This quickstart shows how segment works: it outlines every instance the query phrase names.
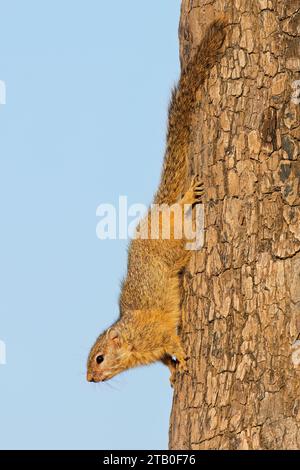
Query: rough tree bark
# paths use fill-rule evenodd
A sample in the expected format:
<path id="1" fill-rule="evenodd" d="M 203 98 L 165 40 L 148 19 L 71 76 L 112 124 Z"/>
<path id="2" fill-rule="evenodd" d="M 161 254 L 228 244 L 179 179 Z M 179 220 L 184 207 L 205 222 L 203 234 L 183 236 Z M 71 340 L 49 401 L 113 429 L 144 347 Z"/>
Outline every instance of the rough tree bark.
<path id="1" fill-rule="evenodd" d="M 195 254 L 184 280 L 185 296 L 183 311 L 182 337 L 189 357 L 190 376 L 179 377 L 176 384 L 170 426 L 170 449 L 300 449 L 300 179 L 300 105 L 293 87 L 300 76 L 300 0 L 183 0 L 180 26 L 181 58 L 183 66 L 200 40 L 205 26 L 221 12 L 225 12 L 230 24 L 224 52 L 199 95 L 199 105 L 193 121 L 193 140 L 190 146 L 191 167 L 203 177 L 206 190 L 206 239 L 204 248 Z"/>

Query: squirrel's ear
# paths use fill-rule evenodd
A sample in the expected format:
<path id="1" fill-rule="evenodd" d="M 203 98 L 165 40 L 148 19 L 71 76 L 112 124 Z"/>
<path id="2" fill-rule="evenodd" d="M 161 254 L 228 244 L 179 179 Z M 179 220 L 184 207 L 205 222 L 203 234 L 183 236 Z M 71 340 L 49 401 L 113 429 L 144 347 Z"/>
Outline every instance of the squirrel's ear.
<path id="1" fill-rule="evenodd" d="M 112 328 L 108 330 L 108 337 L 109 341 L 113 343 L 114 345 L 118 345 L 118 347 L 121 343 L 121 336 L 119 332 L 114 328 Z"/>

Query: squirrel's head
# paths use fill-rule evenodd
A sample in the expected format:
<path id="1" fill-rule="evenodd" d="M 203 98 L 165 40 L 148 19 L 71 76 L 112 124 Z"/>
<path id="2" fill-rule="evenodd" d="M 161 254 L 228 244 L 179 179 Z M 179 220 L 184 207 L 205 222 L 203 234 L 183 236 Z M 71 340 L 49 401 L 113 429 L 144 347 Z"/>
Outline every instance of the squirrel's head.
<path id="1" fill-rule="evenodd" d="M 116 327 L 112 327 L 106 331 L 98 338 L 89 355 L 87 367 L 87 380 L 90 382 L 102 382 L 110 379 L 116 375 L 130 367 L 130 361 L 131 349 Z"/>

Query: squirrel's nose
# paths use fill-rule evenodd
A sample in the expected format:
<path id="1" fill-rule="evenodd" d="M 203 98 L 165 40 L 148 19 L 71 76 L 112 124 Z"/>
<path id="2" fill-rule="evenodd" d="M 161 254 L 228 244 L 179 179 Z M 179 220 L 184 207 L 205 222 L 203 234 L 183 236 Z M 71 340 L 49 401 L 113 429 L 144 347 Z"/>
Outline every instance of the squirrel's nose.
<path id="1" fill-rule="evenodd" d="M 90 382 L 94 382 L 94 378 L 92 373 L 91 372 L 87 372 L 87 381 Z"/>

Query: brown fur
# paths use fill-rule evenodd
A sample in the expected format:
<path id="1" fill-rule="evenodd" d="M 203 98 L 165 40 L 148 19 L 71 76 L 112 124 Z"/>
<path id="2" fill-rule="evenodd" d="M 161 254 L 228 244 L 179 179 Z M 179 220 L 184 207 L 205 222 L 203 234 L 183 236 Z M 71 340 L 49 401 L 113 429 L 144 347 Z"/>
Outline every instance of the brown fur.
<path id="1" fill-rule="evenodd" d="M 174 381 L 176 370 L 186 371 L 186 357 L 177 334 L 177 330 L 180 317 L 180 274 L 189 260 L 190 252 L 184 249 L 187 240 L 164 239 L 160 236 L 158 240 L 148 239 L 134 239 L 129 246 L 127 275 L 123 283 L 120 298 L 120 319 L 97 339 L 89 355 L 87 377 L 89 381 L 104 381 L 127 369 L 140 365 L 144 365 L 160 360 L 169 367 L 172 373 L 170 382 Z M 171 204 L 179 203 L 183 209 L 184 204 L 195 204 L 201 200 L 202 187 L 195 179 L 186 193 L 184 191 L 188 180 L 187 155 L 189 143 L 191 119 L 195 105 L 197 88 L 204 82 L 208 70 L 214 65 L 219 50 L 225 38 L 225 21 L 221 19 L 210 24 L 195 55 L 181 75 L 178 85 L 174 88 L 169 109 L 169 123 L 167 137 L 167 145 L 160 185 L 154 199 L 155 204 Z M 101 354 L 105 358 L 100 365 L 95 359 Z M 151 209 L 141 225 L 151 217 Z M 171 218 L 171 235 L 174 229 Z"/>

